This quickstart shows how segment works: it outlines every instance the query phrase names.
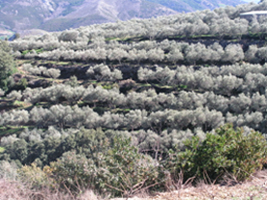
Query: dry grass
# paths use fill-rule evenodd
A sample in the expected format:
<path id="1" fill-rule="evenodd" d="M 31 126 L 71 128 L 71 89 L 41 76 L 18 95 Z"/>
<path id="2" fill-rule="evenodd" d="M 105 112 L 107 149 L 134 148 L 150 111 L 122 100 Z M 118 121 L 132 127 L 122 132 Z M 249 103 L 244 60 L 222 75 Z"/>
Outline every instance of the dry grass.
<path id="1" fill-rule="evenodd" d="M 0 179 L 0 199 L 3 200 L 12 200 L 19 199 L 23 200 L 30 199 L 26 197 L 29 195 L 29 191 L 21 185 L 14 181 L 8 181 L 4 179 Z"/>
<path id="2" fill-rule="evenodd" d="M 255 200 L 267 200 L 267 170 L 263 170 L 265 171 L 260 171 L 253 175 L 250 180 L 243 183 L 232 184 L 234 179 L 227 179 L 223 185 L 217 184 L 207 184 L 203 182 L 199 182 L 196 187 L 190 186 L 185 186 L 181 187 L 182 189 L 174 191 L 164 193 L 160 193 L 152 197 L 145 193 L 140 194 L 140 195 L 133 198 L 129 198 L 129 200 L 197 200 Z M 48 189 L 44 189 L 37 192 L 29 189 L 26 185 L 16 181 L 9 181 L 5 179 L 0 179 L 0 200 L 75 200 L 73 199 L 82 200 L 99 200 L 100 198 L 94 194 L 91 190 L 87 190 L 86 192 L 75 198 L 70 194 L 65 194 L 58 192 L 52 192 Z M 116 198 L 116 200 L 121 200 L 124 198 Z"/>
<path id="3" fill-rule="evenodd" d="M 99 198 L 95 195 L 93 191 L 89 190 L 87 190 L 84 194 L 83 193 L 79 199 L 80 200 L 99 200 Z"/>
<path id="4" fill-rule="evenodd" d="M 264 185 L 267 180 L 267 170 L 263 170 L 265 171 L 260 171 L 253 175 L 250 180 L 243 183 L 231 184 L 235 181 L 228 179 L 225 185 L 215 184 L 208 184 L 201 182 L 195 187 L 191 186 L 180 190 L 167 193 L 163 193 L 156 196 L 157 197 L 150 198 L 150 200 L 196 200 L 231 200 L 267 200 L 267 186 Z"/>
<path id="5" fill-rule="evenodd" d="M 43 189 L 38 191 L 33 191 L 30 189 L 25 185 L 17 181 L 12 181 L 5 179 L 0 179 L 0 200 L 100 200 L 91 190 L 87 190 L 86 192 L 75 198 L 74 196 L 69 194 L 65 194 L 61 192 L 51 192 L 53 191 L 47 189 Z"/>
<path id="6" fill-rule="evenodd" d="M 182 189 L 174 191 L 164 193 L 160 193 L 153 197 L 139 198 L 137 197 L 133 198 L 129 198 L 129 200 L 267 200 L 267 170 L 263 170 L 265 171 L 260 171 L 253 175 L 250 180 L 243 183 L 233 184 L 233 179 L 227 179 L 225 183 L 220 185 L 221 184 L 207 184 L 203 182 L 199 182 L 196 187 L 190 186 L 183 186 Z M 123 200 L 121 198 L 115 200 Z M 264 185 L 266 181 L 266 186 Z"/>

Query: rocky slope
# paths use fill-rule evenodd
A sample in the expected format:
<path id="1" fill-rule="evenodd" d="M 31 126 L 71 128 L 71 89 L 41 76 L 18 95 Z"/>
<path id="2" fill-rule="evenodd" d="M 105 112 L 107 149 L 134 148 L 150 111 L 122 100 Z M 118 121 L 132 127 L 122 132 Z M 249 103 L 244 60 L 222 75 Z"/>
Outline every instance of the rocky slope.
<path id="1" fill-rule="evenodd" d="M 0 27 L 17 31 L 33 28 L 38 28 L 51 31 L 63 30 L 71 27 L 74 28 L 85 25 L 119 20 L 126 20 L 135 17 L 142 18 L 146 18 L 161 15 L 167 15 L 176 13 L 176 11 L 158 4 L 142 0 L 42 0 L 14 0 L 8 1 L 4 0 L 0 5 L 1 7 L 0 18 L 1 20 Z"/>

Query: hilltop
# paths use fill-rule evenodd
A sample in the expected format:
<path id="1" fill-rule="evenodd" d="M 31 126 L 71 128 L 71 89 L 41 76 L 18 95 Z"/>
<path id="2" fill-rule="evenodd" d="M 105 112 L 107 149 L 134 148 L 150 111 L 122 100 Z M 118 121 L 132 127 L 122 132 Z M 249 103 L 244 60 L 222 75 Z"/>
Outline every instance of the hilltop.
<path id="1" fill-rule="evenodd" d="M 245 2 L 241 0 L 226 1 L 214 0 L 203 0 L 199 1 L 193 0 L 188 1 L 180 0 L 50 0 L 40 1 L 22 0 L 18 1 L 14 0 L 5 0 L 0 3 L 1 12 L 0 13 L 1 22 L 0 27 L 1 28 L 17 31 L 15 32 L 27 29 L 42 29 L 48 31 L 59 31 L 71 28 L 75 28 L 86 25 L 110 22 L 114 22 L 118 20 L 128 20 L 134 18 L 148 18 L 179 13 L 182 12 L 189 12 L 198 10 L 211 9 L 226 5 L 235 6 Z"/>

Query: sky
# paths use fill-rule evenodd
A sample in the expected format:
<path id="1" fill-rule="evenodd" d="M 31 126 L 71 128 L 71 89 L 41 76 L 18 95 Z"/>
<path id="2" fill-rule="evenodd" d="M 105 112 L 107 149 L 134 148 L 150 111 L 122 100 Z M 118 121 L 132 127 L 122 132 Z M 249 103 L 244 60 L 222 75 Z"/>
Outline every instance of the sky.
<path id="1" fill-rule="evenodd" d="M 259 0 L 244 0 L 242 1 L 249 2 L 253 2 L 257 3 L 261 1 Z"/>

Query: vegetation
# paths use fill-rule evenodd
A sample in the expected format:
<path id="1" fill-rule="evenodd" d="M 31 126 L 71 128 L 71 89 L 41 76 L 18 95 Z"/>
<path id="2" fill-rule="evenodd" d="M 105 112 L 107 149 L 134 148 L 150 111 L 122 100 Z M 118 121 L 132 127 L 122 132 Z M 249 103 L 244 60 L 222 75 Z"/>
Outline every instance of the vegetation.
<path id="1" fill-rule="evenodd" d="M 0 81 L 0 87 L 3 89 L 7 89 L 8 83 L 8 79 L 10 75 L 14 72 L 15 66 L 15 64 L 13 56 L 11 54 L 11 50 L 8 45 L 7 42 L 3 41 L 0 41 Z"/>
<path id="2" fill-rule="evenodd" d="M 58 191 L 69 194 L 75 199 L 88 188 L 104 196 L 122 196 L 129 197 L 141 191 L 162 191 L 177 187 L 177 183 L 197 183 L 201 178 L 210 182 L 221 181 L 230 176 L 237 182 L 247 180 L 255 172 L 266 166 L 266 119 L 267 75 L 265 31 L 266 21 L 265 16 L 246 19 L 239 18 L 239 13 L 267 7 L 267 1 L 262 1 L 259 5 L 249 4 L 234 8 L 228 7 L 207 11 L 143 20 L 136 19 L 131 21 L 96 25 L 37 36 L 19 38 L 9 43 L 11 49 L 2 41 L 2 53 L 8 58 L 1 62 L 5 70 L 0 70 L 3 75 L 3 80 L 7 80 L 13 70 L 14 62 L 9 52 L 12 51 L 18 64 L 17 73 L 12 75 L 12 82 L 7 91 L 1 90 L 0 107 L 1 144 L 0 153 L 1 166 L 12 165 L 14 170 L 9 176 L 27 182 L 35 183 L 29 189 L 36 191 L 46 188 L 53 193 Z"/>
<path id="3" fill-rule="evenodd" d="M 232 125 L 228 125 L 216 129 L 216 134 L 207 133 L 204 141 L 200 142 L 200 138 L 197 136 L 192 137 L 192 139 L 185 141 L 185 145 L 186 151 L 175 153 L 171 151 L 170 153 L 171 163 L 168 163 L 168 167 L 173 168 L 174 177 L 178 170 L 182 171 L 186 180 L 192 177 L 196 177 L 200 176 L 204 179 L 209 179 L 213 182 L 220 178 L 223 176 L 230 174 L 235 177 L 238 182 L 246 179 L 253 173 L 262 168 L 266 161 L 266 140 L 259 132 L 252 132 L 245 136 L 243 129 L 234 130 Z"/>

